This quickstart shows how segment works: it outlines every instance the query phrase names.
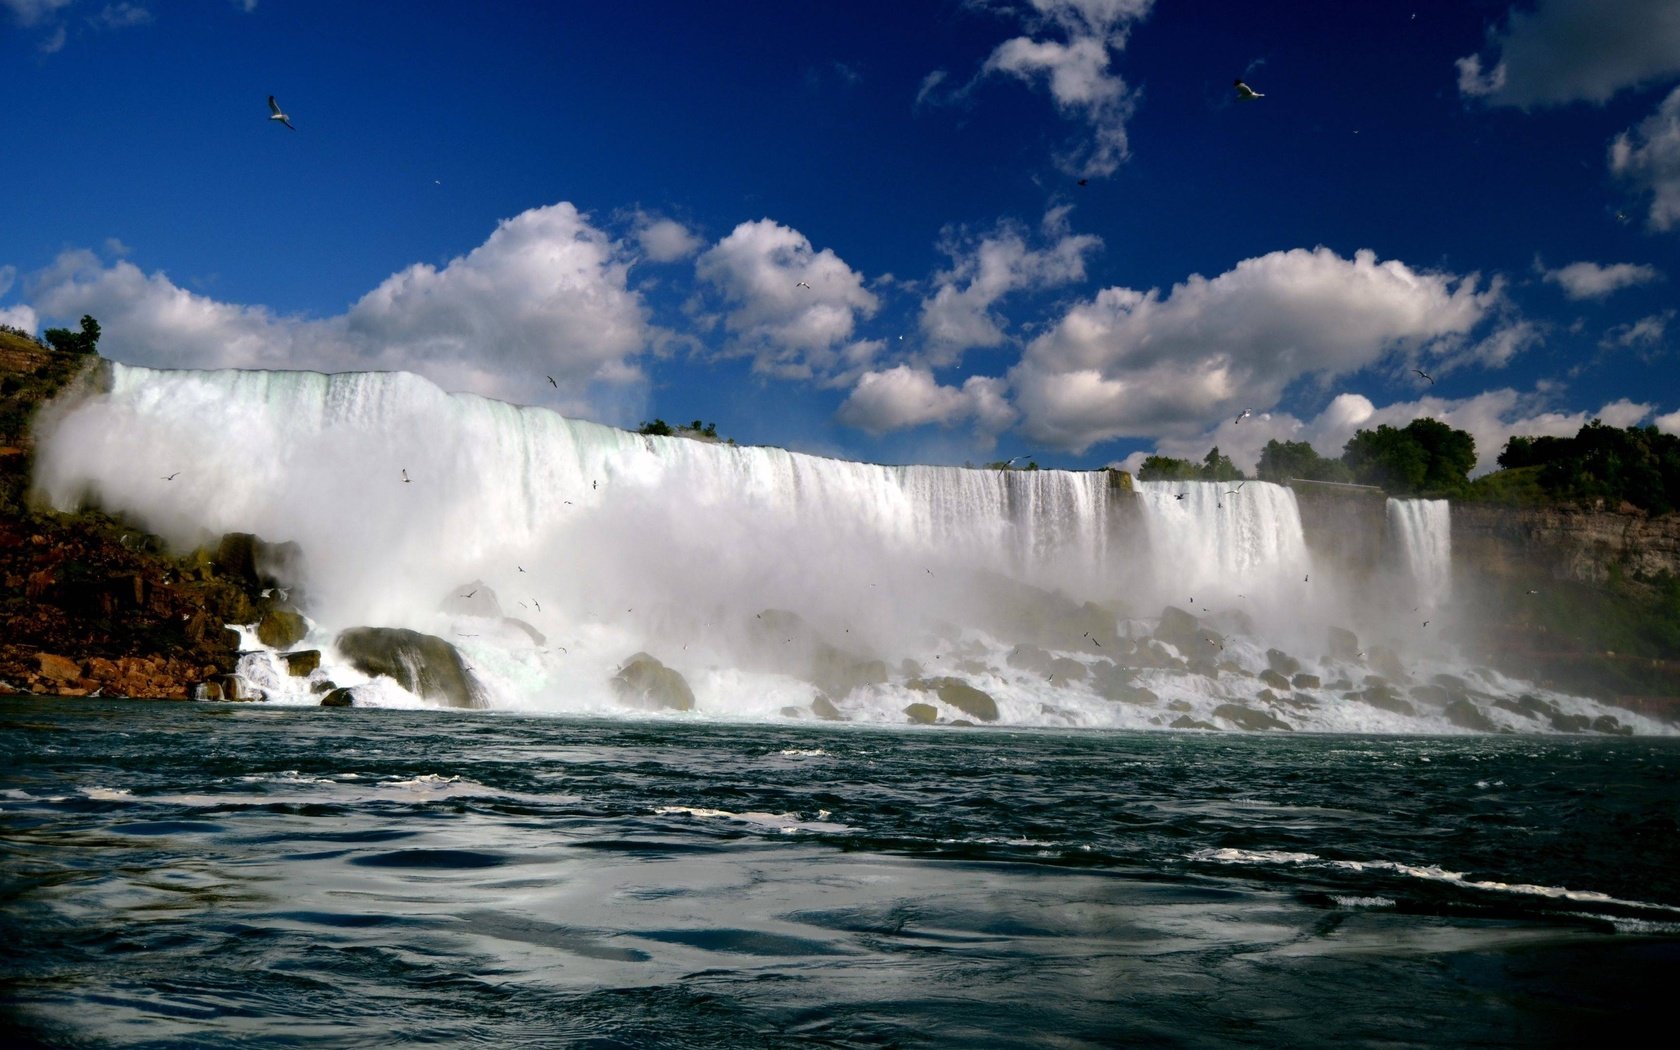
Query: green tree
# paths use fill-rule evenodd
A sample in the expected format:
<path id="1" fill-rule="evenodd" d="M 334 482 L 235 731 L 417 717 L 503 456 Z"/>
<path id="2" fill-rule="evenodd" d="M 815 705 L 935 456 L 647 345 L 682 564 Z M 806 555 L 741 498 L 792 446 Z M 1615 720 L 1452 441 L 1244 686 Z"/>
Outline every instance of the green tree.
<path id="1" fill-rule="evenodd" d="M 1170 481 L 1195 480 L 1200 477 L 1198 468 L 1190 461 L 1157 455 L 1152 455 L 1145 458 L 1139 469 L 1137 476 L 1140 481 Z"/>
<path id="2" fill-rule="evenodd" d="M 1308 442 L 1280 442 L 1273 438 L 1264 447 L 1257 466 L 1257 476 L 1263 480 L 1280 482 L 1295 478 L 1308 480 L 1345 482 L 1351 479 L 1351 472 L 1342 461 L 1321 456 Z"/>
<path id="3" fill-rule="evenodd" d="M 1391 494 L 1413 495 L 1426 492 L 1443 494 L 1462 492 L 1468 484 L 1468 473 L 1475 465 L 1474 439 L 1468 432 L 1457 430 L 1437 420 L 1419 418 L 1402 429 L 1383 424 L 1374 431 L 1359 430 L 1344 448 L 1343 460 L 1356 481 L 1380 486 Z"/>
<path id="4" fill-rule="evenodd" d="M 100 324 L 90 315 L 84 315 L 80 322 L 80 331 L 76 332 L 63 328 L 47 329 L 43 334 L 46 341 L 52 348 L 62 353 L 90 354 L 96 352 L 97 343 L 101 333 Z"/>
<path id="5" fill-rule="evenodd" d="M 1202 467 L 1197 471 L 1197 476 L 1200 480 L 1213 481 L 1232 481 L 1245 479 L 1246 475 L 1234 465 L 1233 461 L 1227 456 L 1221 455 L 1216 445 L 1205 455 Z"/>
<path id="6" fill-rule="evenodd" d="M 671 426 L 662 419 L 658 418 L 651 422 L 643 421 L 636 432 L 642 435 L 665 436 L 673 436 L 675 432 Z"/>

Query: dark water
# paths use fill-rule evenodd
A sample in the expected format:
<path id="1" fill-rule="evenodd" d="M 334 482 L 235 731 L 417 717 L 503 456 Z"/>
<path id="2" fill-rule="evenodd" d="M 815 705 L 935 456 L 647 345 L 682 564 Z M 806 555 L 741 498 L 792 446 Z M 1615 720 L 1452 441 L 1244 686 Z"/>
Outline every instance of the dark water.
<path id="1" fill-rule="evenodd" d="M 1600 1041 L 1646 1020 L 1667 1027 L 1666 992 L 1680 973 L 1680 742 L 1671 739 L 1322 737 L 976 731 L 560 720 L 475 713 L 0 699 L 0 1038 L 58 1046 L 1187 1046 L 1275 1045 L 1528 1046 Z"/>

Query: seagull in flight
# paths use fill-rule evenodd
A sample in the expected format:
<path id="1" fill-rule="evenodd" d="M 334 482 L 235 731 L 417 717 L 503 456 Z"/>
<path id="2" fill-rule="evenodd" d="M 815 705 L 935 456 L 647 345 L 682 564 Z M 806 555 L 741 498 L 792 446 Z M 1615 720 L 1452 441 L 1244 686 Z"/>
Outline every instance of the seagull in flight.
<path id="1" fill-rule="evenodd" d="M 1248 418 L 1253 414 L 1251 409 L 1246 408 L 1235 418 L 1235 423 L 1239 424 L 1243 419 Z"/>
<path id="2" fill-rule="evenodd" d="M 557 384 L 553 377 L 544 375 L 545 377 L 552 387 L 557 388 Z"/>
<path id="3" fill-rule="evenodd" d="M 411 483 L 411 480 L 408 476 L 404 467 L 401 471 L 401 476 L 403 483 Z"/>
<path id="4" fill-rule="evenodd" d="M 796 288 L 802 288 L 809 289 L 812 287 L 806 282 L 802 280 L 796 283 Z"/>
<path id="5" fill-rule="evenodd" d="M 1243 486 L 1247 482 L 1240 482 L 1236 489 L 1226 491 L 1224 495 L 1230 496 L 1238 494 Z"/>
<path id="6" fill-rule="evenodd" d="M 1038 454 L 1035 453 L 1029 453 L 1016 456 L 1004 462 L 1006 467 L 1012 466 L 1016 462 L 1023 459 L 1030 459 Z"/>
<path id="7" fill-rule="evenodd" d="M 1412 371 L 1428 382 L 1433 386 L 1434 381 L 1433 377 L 1421 369 L 1413 368 Z"/>
<path id="8" fill-rule="evenodd" d="M 1174 495 L 1175 500 L 1180 501 L 1184 500 L 1188 494 L 1187 492 L 1181 492 Z"/>
<path id="9" fill-rule="evenodd" d="M 1238 101 L 1244 102 L 1251 101 L 1264 97 L 1264 95 L 1255 91 L 1240 78 L 1234 80 L 1233 85 L 1237 94 Z"/>
<path id="10" fill-rule="evenodd" d="M 171 481 L 175 479 L 182 472 L 178 471 L 166 477 L 162 478 L 162 480 Z"/>
<path id="11" fill-rule="evenodd" d="M 268 105 L 271 111 L 271 120 L 279 121 L 291 130 L 296 130 L 294 125 L 290 123 L 288 115 L 284 113 L 272 94 L 268 98 Z"/>

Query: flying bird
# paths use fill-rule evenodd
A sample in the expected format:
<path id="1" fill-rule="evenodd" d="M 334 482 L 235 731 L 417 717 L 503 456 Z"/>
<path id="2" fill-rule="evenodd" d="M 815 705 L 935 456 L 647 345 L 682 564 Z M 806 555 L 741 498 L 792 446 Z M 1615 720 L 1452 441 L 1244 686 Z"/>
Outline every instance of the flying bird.
<path id="1" fill-rule="evenodd" d="M 175 479 L 182 472 L 178 471 L 166 477 L 162 478 L 162 480 L 171 481 Z"/>
<path id="2" fill-rule="evenodd" d="M 1237 78 L 1233 83 L 1237 96 L 1238 100 L 1243 102 L 1256 100 L 1265 96 L 1255 91 L 1241 79 Z"/>
<path id="3" fill-rule="evenodd" d="M 557 389 L 557 384 L 552 376 L 544 376 L 550 384 Z"/>
<path id="4" fill-rule="evenodd" d="M 806 282 L 802 280 L 796 283 L 796 288 L 804 288 L 809 289 L 812 287 Z"/>
<path id="5" fill-rule="evenodd" d="M 1251 416 L 1253 410 L 1245 408 L 1235 419 L 1235 423 L 1239 424 L 1242 420 Z"/>
<path id="6" fill-rule="evenodd" d="M 271 111 L 271 120 L 280 122 L 293 131 L 297 129 L 290 123 L 288 115 L 284 113 L 272 94 L 268 98 L 268 105 Z"/>
<path id="7" fill-rule="evenodd" d="M 472 591 L 468 592 L 461 597 L 465 598 L 472 598 L 476 593 L 477 588 Z"/>
<path id="8" fill-rule="evenodd" d="M 411 483 L 411 480 L 408 476 L 404 467 L 401 471 L 401 478 L 404 483 Z"/>
<path id="9" fill-rule="evenodd" d="M 1077 182 L 1077 186 L 1083 187 L 1088 185 L 1088 178 L 1080 178 Z"/>
<path id="10" fill-rule="evenodd" d="M 1034 453 L 1029 453 L 1016 456 L 1004 462 L 1006 467 L 1011 466 L 1016 462 L 1023 459 L 1030 459 L 1038 454 Z"/>
<path id="11" fill-rule="evenodd" d="M 1415 368 L 1411 370 L 1432 385 L 1435 379 L 1426 372 L 1420 369 Z"/>
<path id="12" fill-rule="evenodd" d="M 1181 493 L 1176 493 L 1174 497 L 1176 501 L 1181 501 L 1185 499 L 1188 493 L 1184 492 L 1179 492 Z"/>
<path id="13" fill-rule="evenodd" d="M 1226 495 L 1236 495 L 1246 483 L 1245 481 L 1239 483 L 1236 489 L 1225 491 Z"/>

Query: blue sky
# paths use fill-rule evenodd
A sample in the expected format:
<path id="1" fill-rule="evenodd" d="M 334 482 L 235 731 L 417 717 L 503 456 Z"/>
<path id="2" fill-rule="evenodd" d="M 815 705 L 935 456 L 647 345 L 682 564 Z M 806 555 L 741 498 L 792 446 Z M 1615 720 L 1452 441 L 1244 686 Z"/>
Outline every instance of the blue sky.
<path id="1" fill-rule="evenodd" d="M 1045 467 L 1133 463 L 1150 451 L 1199 458 L 1213 443 L 1249 467 L 1267 439 L 1306 440 L 1333 456 L 1355 429 L 1431 415 L 1472 431 L 1487 468 L 1510 433 L 1571 433 L 1588 418 L 1680 431 L 1680 5 L 1670 0 L 1508 0 L 1271 4 L 1134 0 L 582 4 L 282 3 L 277 0 L 0 0 L 9 161 L 0 172 L 0 321 L 31 329 L 98 316 L 108 357 L 154 366 L 414 370 L 443 385 L 616 424 L 701 418 L 737 440 L 880 462 L 976 463 L 1033 451 Z M 268 120 L 267 95 L 275 94 L 297 130 Z M 1238 75 L 1265 97 L 1237 102 Z"/>

